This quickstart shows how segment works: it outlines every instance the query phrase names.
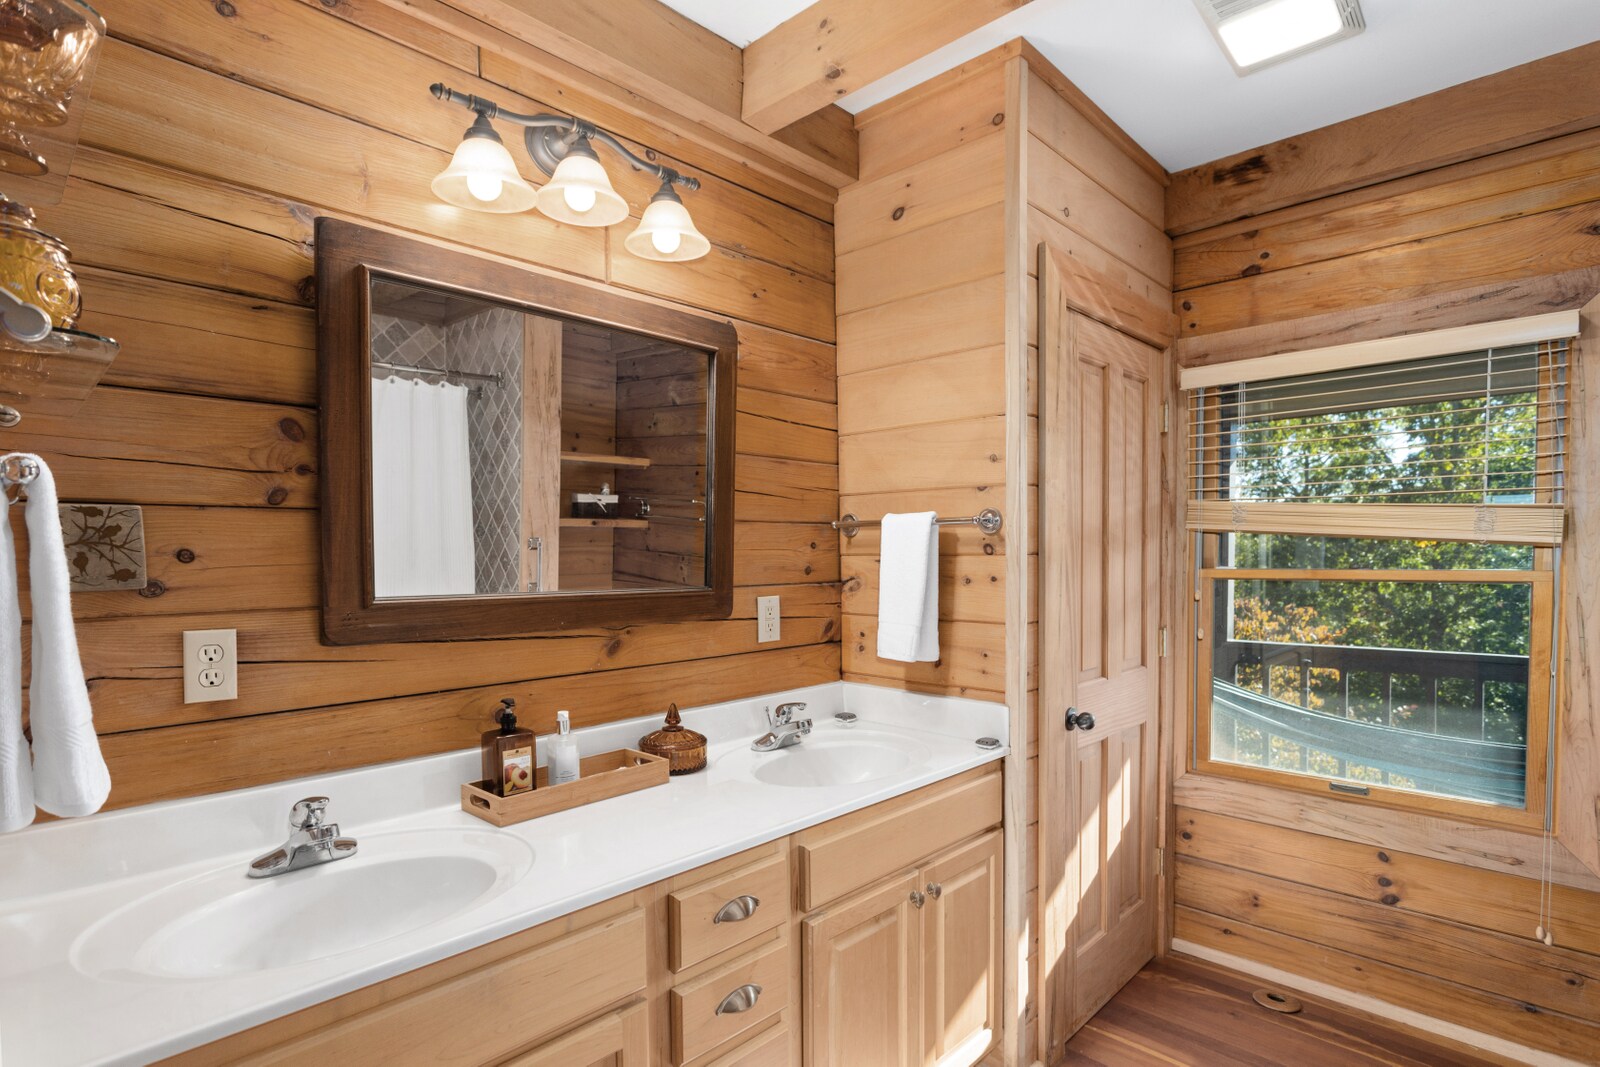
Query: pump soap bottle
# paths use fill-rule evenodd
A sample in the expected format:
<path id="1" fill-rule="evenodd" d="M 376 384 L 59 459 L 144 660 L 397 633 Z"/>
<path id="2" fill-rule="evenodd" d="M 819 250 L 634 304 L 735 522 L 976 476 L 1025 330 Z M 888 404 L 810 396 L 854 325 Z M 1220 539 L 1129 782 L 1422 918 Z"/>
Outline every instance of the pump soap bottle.
<path id="1" fill-rule="evenodd" d="M 503 699 L 494 716 L 500 726 L 482 734 L 482 758 L 483 788 L 499 796 L 510 796 L 535 789 L 535 739 L 532 731 L 517 725 L 514 699 Z"/>
<path id="2" fill-rule="evenodd" d="M 576 781 L 580 776 L 580 756 L 577 742 L 570 732 L 569 711 L 562 710 L 557 713 L 557 734 L 549 738 L 547 757 L 548 785 L 558 785 Z"/>

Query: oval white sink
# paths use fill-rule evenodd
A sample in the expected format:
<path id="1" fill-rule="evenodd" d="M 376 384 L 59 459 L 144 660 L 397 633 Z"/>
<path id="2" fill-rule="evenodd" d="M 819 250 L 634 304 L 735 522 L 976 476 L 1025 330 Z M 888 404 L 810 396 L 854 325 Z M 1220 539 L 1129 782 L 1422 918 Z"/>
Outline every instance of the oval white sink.
<path id="1" fill-rule="evenodd" d="M 533 851 L 522 839 L 487 832 L 434 830 L 358 836 L 360 850 L 354 857 L 266 879 L 247 879 L 243 862 L 160 890 L 118 909 L 86 931 L 72 948 L 73 963 L 83 974 L 105 978 L 144 976 L 199 979 L 255 973 L 321 960 L 351 952 L 459 915 L 509 888 L 532 867 Z"/>
<path id="2" fill-rule="evenodd" d="M 927 749 L 909 739 L 891 735 L 854 733 L 826 738 L 808 737 L 798 745 L 767 754 L 757 754 L 752 773 L 756 779 L 767 784 L 792 787 L 833 787 L 865 784 L 900 774 L 928 758 Z"/>

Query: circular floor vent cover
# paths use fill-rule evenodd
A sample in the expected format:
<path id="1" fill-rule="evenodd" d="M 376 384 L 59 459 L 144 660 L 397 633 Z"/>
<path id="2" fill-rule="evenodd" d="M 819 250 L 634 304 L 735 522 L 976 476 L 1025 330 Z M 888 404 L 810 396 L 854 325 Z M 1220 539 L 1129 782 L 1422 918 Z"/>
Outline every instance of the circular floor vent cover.
<path id="1" fill-rule="evenodd" d="M 1252 995 L 1256 1003 L 1263 1007 L 1276 1012 L 1287 1014 L 1292 1014 L 1300 1012 L 1304 1006 L 1296 997 L 1274 990 L 1262 989 L 1255 991 Z"/>

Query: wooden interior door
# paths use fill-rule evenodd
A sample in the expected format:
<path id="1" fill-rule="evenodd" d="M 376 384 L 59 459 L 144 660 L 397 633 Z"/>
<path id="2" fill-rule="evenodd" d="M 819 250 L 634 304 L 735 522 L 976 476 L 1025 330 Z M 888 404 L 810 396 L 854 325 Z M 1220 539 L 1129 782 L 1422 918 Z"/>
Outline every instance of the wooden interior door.
<path id="1" fill-rule="evenodd" d="M 806 1039 L 804 1056 L 807 1067 L 919 1067 L 921 1060 L 920 980 L 921 960 L 921 914 L 916 902 L 922 890 L 916 871 L 848 899 L 803 922 L 803 959 Z"/>
<path id="2" fill-rule="evenodd" d="M 1002 992 L 1002 833 L 993 831 L 978 840 L 949 851 L 923 867 L 923 1009 L 925 1040 L 924 1064 L 939 1064 L 959 1049 L 962 1053 L 955 1062 L 976 1063 L 1001 1034 Z"/>
<path id="3" fill-rule="evenodd" d="M 1154 955 L 1156 947 L 1157 798 L 1160 457 L 1163 352 L 1073 309 L 1049 256 L 1041 269 L 1041 605 L 1039 730 L 1042 996 L 1041 1025 L 1049 1063 L 1059 1062 L 1065 1041 Z"/>

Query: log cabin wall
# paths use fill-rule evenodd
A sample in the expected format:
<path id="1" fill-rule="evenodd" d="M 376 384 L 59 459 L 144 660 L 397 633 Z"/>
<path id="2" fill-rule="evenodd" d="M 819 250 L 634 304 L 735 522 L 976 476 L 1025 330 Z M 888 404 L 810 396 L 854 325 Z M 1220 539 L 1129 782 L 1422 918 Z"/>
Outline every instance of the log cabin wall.
<path id="1" fill-rule="evenodd" d="M 871 519 L 890 511 L 936 510 L 942 515 L 969 515 L 985 507 L 999 507 L 1007 520 L 1002 536 L 987 539 L 971 527 L 948 527 L 940 533 L 940 662 L 902 665 L 875 656 L 879 539 L 873 529 L 841 541 L 844 625 L 843 669 L 846 679 L 1008 702 L 1012 707 L 1014 760 L 1008 765 L 1008 877 L 1025 888 L 1009 928 L 1017 944 L 1018 999 L 1007 1016 L 1021 1018 L 1016 1050 L 1023 1063 L 1036 1059 L 1037 909 L 1037 662 L 1037 252 L 1042 243 L 1060 250 L 1115 288 L 1164 310 L 1170 300 L 1171 244 L 1161 230 L 1164 172 L 1026 42 L 1016 40 L 859 115 L 861 181 L 841 191 L 837 216 L 841 510 Z"/>
<path id="2" fill-rule="evenodd" d="M 828 523 L 837 513 L 832 195 L 814 182 L 776 180 L 781 169 L 714 149 L 636 117 L 643 106 L 592 78 L 570 84 L 513 57 L 520 45 L 490 52 L 379 2 L 106 0 L 97 4 L 112 29 L 100 57 L 80 148 L 62 204 L 40 208 L 40 226 L 69 243 L 85 289 L 84 328 L 121 339 L 124 348 L 101 386 L 75 418 L 32 417 L 3 437 L 6 448 L 38 451 L 55 467 L 63 500 L 128 502 L 144 506 L 151 583 L 141 592 L 84 593 L 73 597 L 83 657 L 118 807 L 472 746 L 500 696 L 514 696 L 541 733 L 564 706 L 580 725 L 839 678 L 838 547 Z M 647 625 L 445 645 L 326 647 L 319 640 L 316 361 L 313 300 L 313 221 L 326 213 L 622 288 L 731 319 L 740 333 L 734 617 L 726 621 Z M 505 218 L 458 211 L 433 199 L 428 182 L 446 163 L 470 117 L 429 97 L 434 80 L 523 112 L 576 110 L 703 179 L 689 206 L 715 247 L 694 264 L 651 264 L 621 250 L 627 226 L 598 230 L 559 226 L 532 212 Z M 185 706 L 178 672 L 182 630 L 237 627 L 241 665 L 239 700 Z M 764 592 L 782 595 L 782 641 L 757 646 L 753 600 Z M 608 172 L 637 213 L 655 183 L 608 158 Z"/>
<path id="3" fill-rule="evenodd" d="M 1600 48 L 1593 45 L 1175 175 L 1167 203 L 1168 227 L 1175 235 L 1175 309 L 1181 317 L 1180 362 L 1203 363 L 1579 306 L 1600 290 L 1600 91 L 1593 78 Z M 1175 946 L 1242 959 L 1570 1060 L 1592 1064 L 1600 1044 L 1600 881 L 1557 842 L 1553 851 L 1553 948 L 1537 943 L 1540 837 L 1187 775 L 1176 781 Z M 1586 670 L 1568 676 L 1567 722 L 1592 714 Z M 1589 545 L 1574 561 L 1593 556 L 1593 507 L 1576 521 L 1573 536 Z M 1595 398 L 1577 389 L 1585 425 L 1593 421 Z M 1573 466 L 1575 473 L 1593 468 L 1592 454 Z M 1188 745 L 1179 739 L 1177 771 Z"/>
<path id="4" fill-rule="evenodd" d="M 1005 65 L 990 55 L 858 115 L 861 144 L 860 181 L 841 190 L 837 222 L 840 511 L 875 520 L 887 512 L 937 511 L 941 516 L 967 516 L 989 507 L 1006 510 L 1005 255 L 1007 128 Z M 841 542 L 846 679 L 997 701 L 1005 700 L 1005 553 L 1017 516 L 1006 514 L 1006 529 L 992 539 L 969 525 L 940 529 L 940 661 L 910 665 L 876 656 L 879 532 L 872 526 Z"/>

